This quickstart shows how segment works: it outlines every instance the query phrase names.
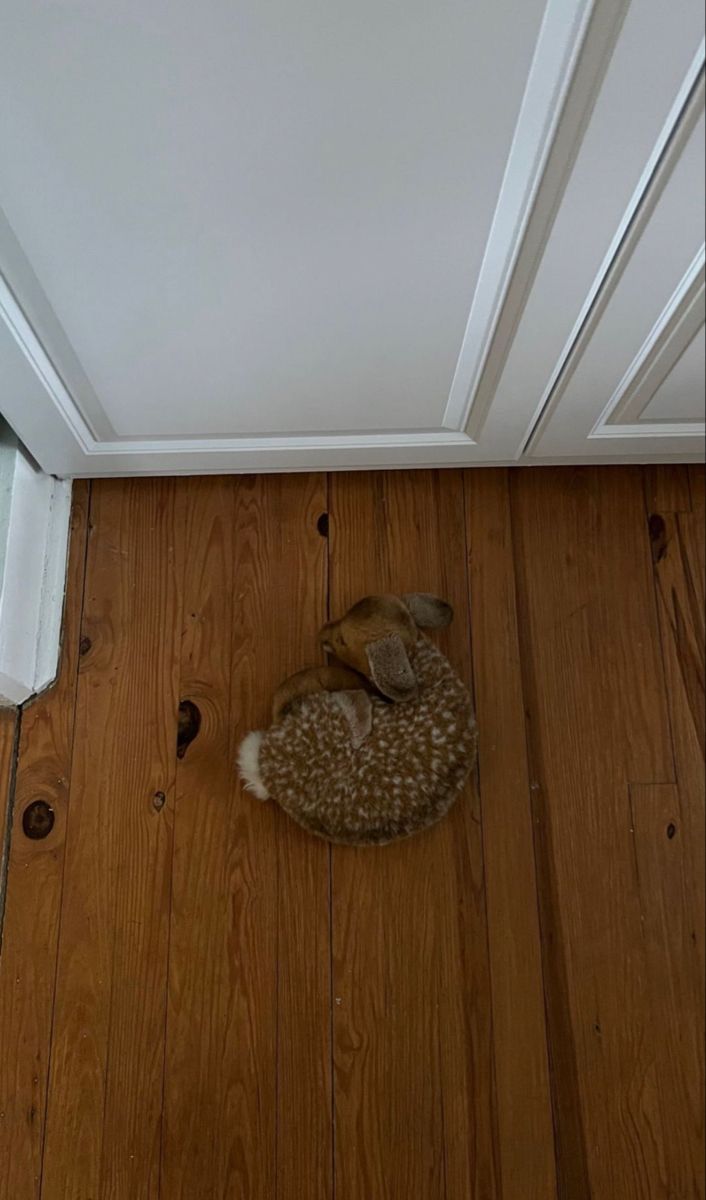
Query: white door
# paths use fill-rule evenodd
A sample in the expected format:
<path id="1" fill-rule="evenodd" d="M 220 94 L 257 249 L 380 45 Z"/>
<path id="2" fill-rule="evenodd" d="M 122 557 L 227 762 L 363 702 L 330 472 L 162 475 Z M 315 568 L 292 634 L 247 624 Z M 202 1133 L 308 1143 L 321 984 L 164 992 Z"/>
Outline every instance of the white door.
<path id="1" fill-rule="evenodd" d="M 586 454 L 613 461 L 648 450 L 683 459 L 703 453 L 705 423 L 704 305 L 704 134 L 703 95 L 695 96 L 677 134 L 666 148 L 656 178 L 611 267 L 596 308 L 568 358 L 529 448 L 533 457 L 572 459 Z"/>
<path id="2" fill-rule="evenodd" d="M 348 3 L 160 0 L 85 7 L 63 0 L 5 0 L 0 52 L 0 409 L 44 468 L 61 476 L 512 462 L 525 455 L 599 457 L 592 431 L 606 399 L 591 395 L 591 417 L 545 443 L 569 392 L 555 405 L 570 347 L 593 316 L 611 265 L 654 180 L 663 145 L 680 129 L 703 63 L 701 3 L 693 0 L 504 0 L 474 5 L 465 0 Z M 693 389 L 695 342 L 669 385 L 685 412 Z M 622 443 L 627 458 L 665 452 L 644 439 Z M 659 425 L 664 418 L 646 404 L 633 422 Z"/>

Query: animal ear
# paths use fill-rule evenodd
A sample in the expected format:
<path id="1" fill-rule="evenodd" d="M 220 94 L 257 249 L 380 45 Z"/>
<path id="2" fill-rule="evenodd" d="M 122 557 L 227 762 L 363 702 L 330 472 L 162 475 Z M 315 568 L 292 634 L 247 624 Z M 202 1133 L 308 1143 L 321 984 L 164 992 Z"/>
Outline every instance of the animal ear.
<path id="1" fill-rule="evenodd" d="M 442 628 L 448 626 L 453 619 L 453 609 L 451 605 L 432 594 L 424 593 L 403 594 L 402 599 L 412 616 L 417 626 L 421 628 Z"/>
<path id="2" fill-rule="evenodd" d="M 361 689 L 352 689 L 332 693 L 332 700 L 341 710 L 348 726 L 351 743 L 354 749 L 358 750 L 370 733 L 372 728 L 372 703 L 369 695 Z"/>
<path id="3" fill-rule="evenodd" d="M 402 640 L 396 633 L 366 644 L 365 649 L 372 681 L 382 694 L 393 701 L 404 701 L 410 699 L 416 694 L 417 683 Z"/>

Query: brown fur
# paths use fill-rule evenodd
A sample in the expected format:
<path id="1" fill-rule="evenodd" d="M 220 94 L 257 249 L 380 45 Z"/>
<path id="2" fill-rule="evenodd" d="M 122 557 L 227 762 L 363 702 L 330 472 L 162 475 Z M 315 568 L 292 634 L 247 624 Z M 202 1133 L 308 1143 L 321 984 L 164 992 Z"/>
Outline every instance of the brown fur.
<path id="1" fill-rule="evenodd" d="M 367 676 L 370 672 L 367 647 L 392 635 L 399 638 L 407 652 L 413 647 L 418 637 L 418 630 L 410 611 L 398 597 L 384 595 L 368 597 L 358 602 L 339 621 L 329 623 L 322 628 L 319 637 L 324 648 L 360 673 Z"/>
<path id="2" fill-rule="evenodd" d="M 287 678 L 278 688 L 273 699 L 272 718 L 275 723 L 281 720 L 284 715 L 292 709 L 296 701 L 308 695 L 321 691 L 332 692 L 346 691 L 359 688 L 368 689 L 367 681 L 359 675 L 345 667 L 330 665 L 303 669 Z"/>
<path id="3" fill-rule="evenodd" d="M 274 701 L 275 724 L 264 734 L 250 734 L 241 747 L 241 771 L 250 789 L 261 798 L 273 796 L 295 820 L 320 837 L 351 844 L 382 844 L 426 827 L 442 817 L 457 796 L 475 758 L 477 737 L 470 696 L 444 657 L 419 633 L 418 625 L 427 628 L 446 626 L 453 616 L 450 606 L 430 595 L 367 597 L 354 606 L 340 621 L 328 623 L 321 631 L 321 642 L 346 665 L 312 668 L 290 677 L 278 690 Z"/>

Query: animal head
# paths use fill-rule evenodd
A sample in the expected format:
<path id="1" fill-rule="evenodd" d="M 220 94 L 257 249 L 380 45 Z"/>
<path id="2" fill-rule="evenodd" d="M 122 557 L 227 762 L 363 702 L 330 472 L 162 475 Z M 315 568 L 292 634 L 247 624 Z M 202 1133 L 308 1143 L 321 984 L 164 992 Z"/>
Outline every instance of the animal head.
<path id="1" fill-rule="evenodd" d="M 378 690 L 387 698 L 398 702 L 414 698 L 418 686 L 408 655 L 418 639 L 420 629 L 446 627 L 453 619 L 453 610 L 448 603 L 430 594 L 416 593 L 399 597 L 391 595 L 369 596 L 358 602 L 340 620 L 324 625 L 319 636 L 323 647 L 341 661 L 370 679 Z"/>

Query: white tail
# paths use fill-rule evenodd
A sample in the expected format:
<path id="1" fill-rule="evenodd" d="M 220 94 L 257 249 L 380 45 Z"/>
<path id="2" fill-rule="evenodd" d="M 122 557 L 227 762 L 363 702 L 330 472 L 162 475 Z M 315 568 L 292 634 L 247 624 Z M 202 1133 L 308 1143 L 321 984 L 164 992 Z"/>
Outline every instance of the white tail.
<path id="1" fill-rule="evenodd" d="M 264 734 L 260 731 L 253 731 L 246 736 L 240 745 L 238 753 L 238 763 L 241 776 L 247 789 L 264 802 L 270 798 L 269 793 L 262 779 L 259 762 L 259 753 Z"/>

